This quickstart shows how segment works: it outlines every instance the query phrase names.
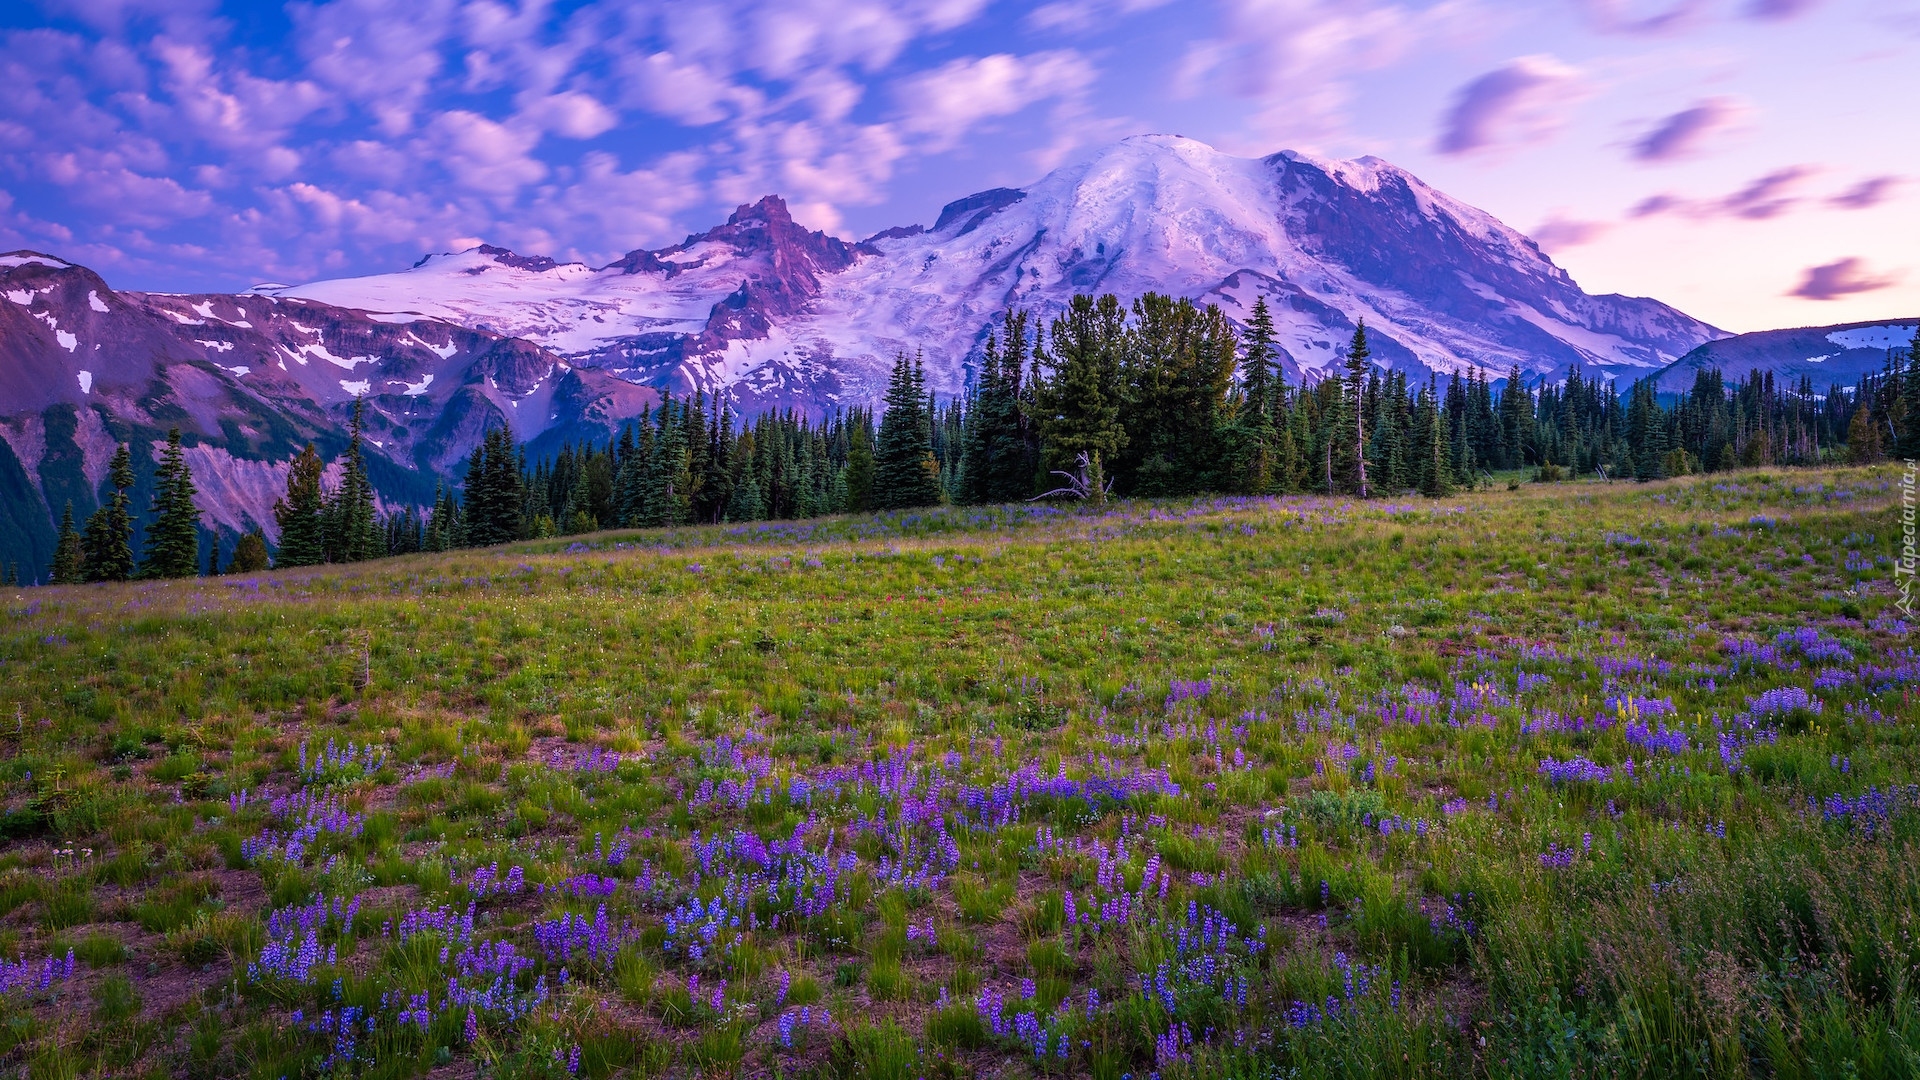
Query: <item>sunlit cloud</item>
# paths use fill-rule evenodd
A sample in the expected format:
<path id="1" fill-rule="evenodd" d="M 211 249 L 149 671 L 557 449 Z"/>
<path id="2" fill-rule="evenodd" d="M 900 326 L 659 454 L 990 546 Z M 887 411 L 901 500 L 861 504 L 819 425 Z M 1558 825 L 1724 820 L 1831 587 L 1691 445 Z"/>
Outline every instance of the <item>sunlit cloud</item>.
<path id="1" fill-rule="evenodd" d="M 1482 76 L 1462 88 L 1446 117 L 1436 145 L 1440 153 L 1460 154 L 1506 145 L 1533 143 L 1549 138 L 1564 125 L 1565 111 L 1581 98 L 1579 72 L 1551 56 L 1525 56 Z"/>
<path id="2" fill-rule="evenodd" d="M 1661 121 L 1633 144 L 1633 156 L 1640 161 L 1662 163 L 1678 160 L 1698 154 L 1714 136 L 1734 125 L 1748 110 L 1735 98 L 1720 96 L 1706 99 Z"/>
<path id="3" fill-rule="evenodd" d="M 1807 268 L 1800 285 L 1787 294 L 1794 297 L 1822 301 L 1835 300 L 1846 296 L 1877 291 L 1891 287 L 1899 278 L 1895 275 L 1876 274 L 1869 271 L 1861 258 L 1847 257 L 1830 263 Z"/>

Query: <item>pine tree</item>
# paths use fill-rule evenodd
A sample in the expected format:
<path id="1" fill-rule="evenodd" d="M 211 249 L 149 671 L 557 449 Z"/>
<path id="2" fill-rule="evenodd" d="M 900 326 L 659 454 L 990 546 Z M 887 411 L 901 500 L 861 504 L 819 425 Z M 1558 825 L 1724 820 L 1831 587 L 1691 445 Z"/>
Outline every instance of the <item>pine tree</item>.
<path id="1" fill-rule="evenodd" d="M 847 463 L 842 471 L 845 494 L 844 510 L 860 514 L 874 508 L 873 493 L 875 482 L 876 466 L 870 422 L 864 412 L 859 412 L 855 423 L 851 425 Z"/>
<path id="2" fill-rule="evenodd" d="M 1075 295 L 1066 313 L 1056 318 L 1051 327 L 1051 354 L 1036 349 L 1035 368 L 1048 374 L 1034 383 L 1032 409 L 1048 465 L 1064 469 L 1073 467 L 1079 455 L 1087 455 L 1089 497 L 1098 504 L 1105 500 L 1105 460 L 1119 453 L 1129 438 L 1119 419 L 1122 402 L 1120 349 L 1125 317 L 1116 297 Z"/>
<path id="3" fill-rule="evenodd" d="M 938 472 L 932 456 L 932 427 L 925 400 L 923 370 L 918 359 L 910 362 L 903 353 L 896 357 L 874 453 L 873 507 L 877 509 L 898 509 L 935 505 L 939 500 Z"/>
<path id="4" fill-rule="evenodd" d="M 1413 425 L 1421 456 L 1416 472 L 1417 486 L 1423 495 L 1434 498 L 1443 497 L 1451 493 L 1453 468 L 1449 443 L 1445 436 L 1445 414 L 1439 407 L 1437 392 L 1430 378 L 1429 386 L 1421 391 Z"/>
<path id="5" fill-rule="evenodd" d="M 151 510 L 154 520 L 148 530 L 140 573 L 142 577 L 171 578 L 195 576 L 199 573 L 198 538 L 199 513 L 193 502 L 196 493 L 182 449 L 179 428 L 170 430 L 167 446 L 155 471 L 155 492 Z"/>
<path id="6" fill-rule="evenodd" d="M 85 580 L 84 555 L 81 537 L 74 525 L 72 501 L 68 500 L 65 505 L 51 567 L 50 584 L 75 584 Z"/>
<path id="7" fill-rule="evenodd" d="M 1353 456 L 1353 484 L 1355 492 L 1363 499 L 1368 496 L 1368 486 L 1365 431 L 1366 425 L 1365 390 L 1370 367 L 1370 351 L 1363 319 L 1357 324 L 1344 365 L 1347 375 L 1350 418 L 1353 427 L 1350 434 Z"/>
<path id="8" fill-rule="evenodd" d="M 754 434 L 749 430 L 742 432 L 732 454 L 734 470 L 731 480 L 729 503 L 725 511 L 726 520 L 732 522 L 746 522 L 760 520 L 765 516 L 760 497 L 760 482 L 754 464 Z"/>
<path id="9" fill-rule="evenodd" d="M 324 467 L 313 444 L 309 442 L 292 464 L 288 476 L 286 496 L 276 502 L 273 512 L 280 532 L 280 543 L 275 565 L 281 567 L 317 565 L 325 560 L 326 550 L 322 517 L 324 503 L 321 482 Z"/>
<path id="10" fill-rule="evenodd" d="M 112 492 L 89 518 L 82 543 L 84 553 L 83 566 L 88 581 L 124 581 L 132 577 L 135 567 L 132 549 L 132 521 L 129 492 L 135 483 L 128 446 L 121 444 L 110 462 L 108 476 Z"/>
<path id="11" fill-rule="evenodd" d="M 268 551 L 264 535 L 259 530 L 247 532 L 240 537 L 236 544 L 233 556 L 227 568 L 228 573 L 251 573 L 268 569 Z"/>
<path id="12" fill-rule="evenodd" d="M 327 547 L 332 561 L 349 562 L 375 558 L 386 554 L 377 523 L 374 492 L 366 470 L 362 451 L 364 412 L 364 398 L 356 397 L 350 421 L 348 447 L 341 460 L 342 470 L 341 484 L 323 513 L 330 525 Z"/>
<path id="13" fill-rule="evenodd" d="M 527 492 L 520 460 L 510 434 L 503 426 L 488 430 L 469 458 L 463 516 L 466 544 L 478 547 L 489 546 L 522 538 L 525 523 L 525 500 Z"/>

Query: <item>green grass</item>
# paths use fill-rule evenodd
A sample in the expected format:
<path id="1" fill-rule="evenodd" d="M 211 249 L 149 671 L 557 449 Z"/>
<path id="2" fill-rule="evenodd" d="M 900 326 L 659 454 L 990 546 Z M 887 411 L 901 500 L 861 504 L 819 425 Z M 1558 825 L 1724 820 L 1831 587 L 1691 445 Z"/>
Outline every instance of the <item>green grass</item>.
<path id="1" fill-rule="evenodd" d="M 1294 499 L 1118 504 L 1101 513 L 1005 508 L 614 534 L 223 579 L 18 591 L 0 616 L 0 716 L 14 716 L 0 760 L 0 957 L 35 974 L 0 996 L 0 1067 L 32 1075 L 418 1076 L 440 1065 L 507 1076 L 584 1075 L 962 1076 L 1014 1067 L 1031 1076 L 1914 1076 L 1920 1039 L 1920 830 L 1913 637 L 1891 608 L 1898 474 L 1870 469 L 1748 472 L 1643 485 L 1528 485 L 1432 503 Z M 80 966 L 41 987 L 37 972 L 71 948 Z M 340 1009 L 359 1009 L 351 1046 L 337 1040 Z"/>

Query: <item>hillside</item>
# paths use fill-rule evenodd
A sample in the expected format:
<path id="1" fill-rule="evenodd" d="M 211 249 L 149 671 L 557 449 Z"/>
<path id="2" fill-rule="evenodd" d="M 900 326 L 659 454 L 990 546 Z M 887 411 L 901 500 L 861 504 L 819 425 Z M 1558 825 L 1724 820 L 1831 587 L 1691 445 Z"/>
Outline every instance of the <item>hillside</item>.
<path id="1" fill-rule="evenodd" d="M 93 271 L 47 255 L 18 251 L 0 257 L 0 513 L 0 560 L 43 567 L 52 552 L 55 522 L 69 499 L 81 521 L 95 508 L 108 461 L 118 443 L 129 442 L 144 484 L 155 449 L 173 426 L 181 427 L 201 500 L 203 527 L 226 537 L 272 524 L 271 505 L 284 492 L 289 461 L 310 440 L 330 459 L 345 445 L 345 421 L 357 396 L 368 404 L 370 472 L 387 504 L 420 504 L 430 499 L 436 478 L 455 474 L 487 426 L 504 426 L 535 445 L 609 438 L 622 422 L 659 397 L 655 391 L 576 366 L 532 343 L 439 320 L 355 311 L 305 300 L 258 296 L 152 294 L 115 291 Z M 145 509 L 149 495 L 136 488 L 135 507 Z"/>
<path id="2" fill-rule="evenodd" d="M 10 592 L 0 619 L 0 716 L 11 715 L 0 782 L 0 1065 L 39 1075 L 418 1075 L 832 1077 L 1354 1075 L 1484 1078 L 1494 1062 L 1562 1062 L 1559 1075 L 1687 1075 L 1711 1045 L 1720 1074 L 1899 1075 L 1873 1048 L 1920 1035 L 1920 1010 L 1879 981 L 1920 963 L 1906 930 L 1920 914 L 1920 761 L 1910 729 L 1920 664 L 1894 588 L 1896 469 L 1744 472 L 1646 485 L 1542 485 L 1419 504 L 1300 498 L 1116 504 L 1095 513 L 1025 505 L 595 536 L 227 578 Z M 1645 1002 L 1679 1001 L 1650 1038 Z M 1819 1017 L 1787 1039 L 1776 1026 L 1795 1009 Z"/>

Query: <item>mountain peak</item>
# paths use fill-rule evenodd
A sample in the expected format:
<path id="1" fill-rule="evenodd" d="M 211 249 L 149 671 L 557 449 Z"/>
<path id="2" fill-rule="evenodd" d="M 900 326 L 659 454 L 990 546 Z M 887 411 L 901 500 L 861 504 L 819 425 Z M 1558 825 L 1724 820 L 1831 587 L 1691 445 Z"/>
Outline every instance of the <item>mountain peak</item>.
<path id="1" fill-rule="evenodd" d="M 769 225 L 794 224 L 787 204 L 780 195 L 770 194 L 751 204 L 741 204 L 729 217 L 726 224 L 732 226 L 759 224 Z"/>
<path id="2" fill-rule="evenodd" d="M 819 409 L 877 398 L 894 353 L 925 349 L 931 386 L 945 395 L 965 389 L 990 325 L 1008 308 L 1029 309 L 1043 324 L 1077 292 L 1167 293 L 1217 305 L 1242 322 L 1262 296 L 1282 328 L 1283 364 L 1293 378 L 1315 378 L 1328 369 L 1363 318 L 1384 364 L 1414 373 L 1520 369 L 1556 378 L 1574 365 L 1627 375 L 1660 369 L 1719 331 L 1653 301 L 1587 295 L 1525 236 L 1376 156 L 1336 161 L 1289 149 L 1257 159 L 1234 156 L 1187 136 L 1163 133 L 1124 138 L 1023 186 L 987 189 L 946 203 L 933 226 L 884 229 L 856 245 L 798 224 L 778 194 L 741 204 L 722 223 L 670 247 L 635 251 L 600 271 L 578 266 L 544 272 L 537 287 L 524 276 L 472 271 L 476 252 L 446 260 L 442 269 L 298 287 L 285 292 L 373 310 L 410 311 L 536 340 L 581 367 L 598 367 L 633 382 L 734 393 L 742 410 L 765 406 Z"/>

